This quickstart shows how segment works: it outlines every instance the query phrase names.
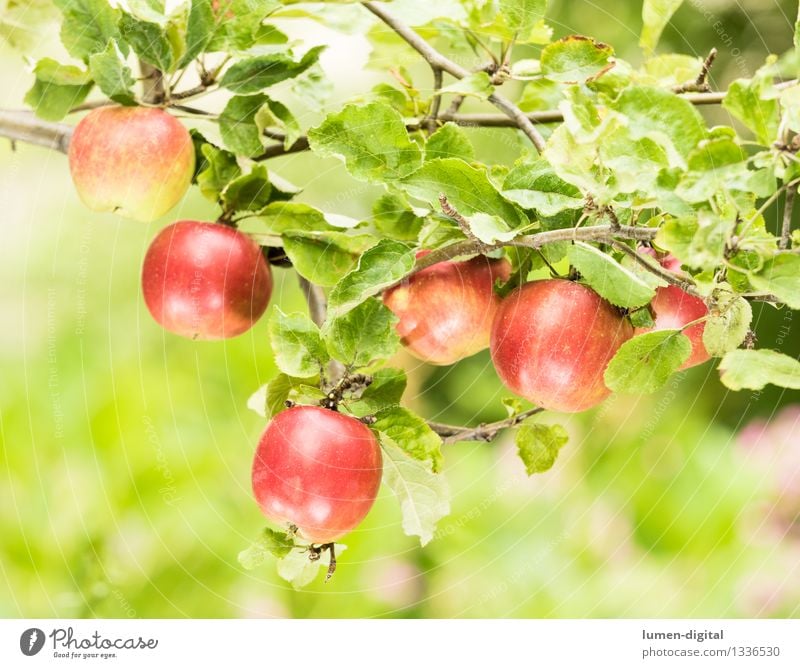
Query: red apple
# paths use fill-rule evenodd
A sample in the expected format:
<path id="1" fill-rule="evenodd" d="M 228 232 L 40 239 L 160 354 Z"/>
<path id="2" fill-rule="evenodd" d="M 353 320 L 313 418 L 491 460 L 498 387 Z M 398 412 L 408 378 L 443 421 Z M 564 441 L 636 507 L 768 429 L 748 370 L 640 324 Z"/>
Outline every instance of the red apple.
<path id="1" fill-rule="evenodd" d="M 448 365 L 483 350 L 488 346 L 492 322 L 501 301 L 492 288 L 496 279 L 508 280 L 511 265 L 504 259 L 495 260 L 480 256 L 464 262 L 444 261 L 419 271 L 402 284 L 384 293 L 384 303 L 399 319 L 397 330 L 405 347 L 418 359 L 437 365 Z"/>
<path id="2" fill-rule="evenodd" d="M 273 418 L 262 435 L 253 461 L 252 484 L 255 498 L 266 517 L 282 527 L 297 526 L 299 536 L 313 543 L 322 544 L 332 542 L 353 529 L 364 519 L 375 501 L 382 475 L 382 457 L 377 439 L 366 425 L 356 419 L 328 409 L 312 406 L 298 406 L 284 411 Z"/>
<path id="3" fill-rule="evenodd" d="M 98 211 L 114 211 L 131 218 L 146 222 L 154 220 L 167 212 L 184 196 L 191 182 L 195 163 L 195 154 L 191 137 L 183 124 L 161 108 L 108 106 L 92 110 L 76 127 L 69 145 L 69 161 L 71 174 L 78 194 L 88 208 Z"/>
<path id="4" fill-rule="evenodd" d="M 501 305 L 495 318 L 491 334 L 491 354 L 497 372 L 507 387 L 517 394 L 546 409 L 564 412 L 579 412 L 595 406 L 610 394 L 603 381 L 604 370 L 622 344 L 634 335 L 632 326 L 615 308 L 590 289 L 578 283 L 560 279 L 549 279 L 527 283 L 508 295 Z"/>
<path id="5" fill-rule="evenodd" d="M 179 221 L 163 229 L 152 242 L 146 254 L 142 271 L 142 290 L 147 307 L 156 321 L 171 332 L 194 339 L 220 339 L 234 337 L 250 329 L 265 311 L 272 291 L 272 276 L 260 247 L 248 236 L 227 225 L 193 221 Z"/>
<path id="6" fill-rule="evenodd" d="M 656 294 L 651 303 L 654 314 L 655 327 L 649 328 L 636 328 L 636 334 L 665 329 L 680 329 L 689 323 L 707 315 L 709 310 L 703 300 L 687 293 L 677 286 L 670 285 L 656 289 Z M 682 332 L 688 337 L 692 345 L 692 350 L 688 359 L 680 368 L 684 369 L 701 364 L 710 359 L 702 340 L 705 322 L 691 326 Z M 659 259 L 660 264 L 671 272 L 679 272 L 681 268 L 680 260 L 671 255 L 667 255 Z M 655 252 L 648 248 L 641 248 L 640 252 L 655 257 Z"/>

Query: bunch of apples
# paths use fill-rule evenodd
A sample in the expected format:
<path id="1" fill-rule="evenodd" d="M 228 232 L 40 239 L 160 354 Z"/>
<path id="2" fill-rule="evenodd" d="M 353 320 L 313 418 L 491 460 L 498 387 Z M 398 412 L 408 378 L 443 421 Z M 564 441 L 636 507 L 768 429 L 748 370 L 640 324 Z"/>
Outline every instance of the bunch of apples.
<path id="1" fill-rule="evenodd" d="M 507 260 L 478 256 L 466 261 L 445 261 L 423 269 L 383 294 L 384 303 L 398 318 L 397 328 L 406 349 L 418 359 L 436 365 L 449 365 L 489 347 L 497 375 L 512 392 L 547 410 L 576 413 L 600 404 L 610 393 L 603 380 L 604 370 L 621 345 L 637 333 L 626 316 L 588 287 L 561 277 L 525 282 L 502 299 L 495 293 L 495 282 L 509 279 L 511 269 Z M 293 406 L 275 416 L 261 435 L 252 468 L 252 485 L 257 502 L 266 517 L 313 544 L 329 544 L 361 523 L 375 501 L 382 474 L 381 449 L 372 431 L 360 420 L 320 406 Z M 250 329 L 266 310 L 272 290 L 272 274 L 260 247 L 248 236 L 226 224 L 183 220 L 165 227 L 150 244 L 142 268 L 142 290 L 150 314 L 168 331 L 194 339 L 232 338 Z M 82 201 L 93 210 L 114 211 L 138 220 L 151 221 L 166 213 L 183 197 L 193 178 L 195 159 L 192 138 L 180 122 L 160 108 L 107 106 L 90 112 L 75 129 L 69 152 L 71 173 Z M 674 286 L 659 288 L 651 304 L 656 329 L 679 328 L 707 314 L 704 302 Z M 710 357 L 702 344 L 703 323 L 685 329 L 693 350 L 683 368 L 702 363 Z M 669 256 L 659 259 L 666 269 L 678 270 L 680 262 Z"/>

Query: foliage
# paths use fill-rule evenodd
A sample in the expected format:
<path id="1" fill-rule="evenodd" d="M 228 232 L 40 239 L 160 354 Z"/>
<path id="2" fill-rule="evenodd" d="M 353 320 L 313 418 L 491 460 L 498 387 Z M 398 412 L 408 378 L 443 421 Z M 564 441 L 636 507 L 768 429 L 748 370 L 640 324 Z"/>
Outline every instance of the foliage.
<path id="1" fill-rule="evenodd" d="M 212 133 L 193 133 L 199 161 L 194 181 L 221 222 L 237 224 L 267 245 L 281 247 L 300 277 L 328 289 L 327 319 L 316 323 L 303 314 L 274 311 L 268 331 L 278 373 L 252 402 L 262 415 L 273 416 L 288 402 L 319 403 L 336 397 L 336 408 L 370 423 L 384 447 L 384 480 L 400 501 L 404 530 L 427 544 L 450 507 L 439 434 L 401 401 L 405 381 L 385 364 L 401 346 L 394 317 L 379 297 L 432 260 L 481 254 L 506 255 L 516 268 L 515 283 L 546 276 L 558 263 L 641 326 L 657 287 L 671 283 L 703 296 L 709 308 L 703 342 L 718 362 L 722 384 L 731 389 L 798 388 L 797 360 L 774 350 L 751 348 L 752 300 L 800 309 L 800 261 L 792 236 L 765 225 L 765 208 L 798 186 L 800 83 L 781 83 L 781 64 L 798 58 L 793 51 L 781 61 L 771 58 L 753 77 L 733 82 L 721 103 L 744 127 L 710 126 L 688 97 L 653 75 L 672 57 L 673 70 L 688 68 L 681 54 L 652 55 L 659 36 L 680 2 L 644 1 L 641 43 L 648 53 L 640 65 L 620 59 L 609 45 L 577 34 L 554 40 L 546 23 L 544 1 L 457 2 L 462 11 L 446 12 L 412 26 L 431 43 L 445 42 L 454 53 L 480 44 L 493 54 L 493 65 L 464 72 L 444 55 L 414 46 L 429 61 L 437 81 L 444 70 L 451 79 L 431 91 L 407 69 L 393 70 L 398 86 L 385 84 L 330 112 L 309 127 L 281 99 L 318 76 L 323 44 L 290 41 L 279 29 L 279 22 L 314 13 L 299 3 L 194 0 L 169 12 L 157 0 L 120 9 L 104 0 L 59 0 L 63 44 L 72 61 L 38 60 L 26 101 L 43 120 L 62 120 L 97 90 L 97 100 L 126 104 L 155 104 L 217 123 Z M 376 190 L 373 220 L 348 220 L 296 200 L 298 193 L 266 159 L 307 148 L 320 160 L 335 158 L 352 178 Z M 605 371 L 606 385 L 619 393 L 646 394 L 665 386 L 691 353 L 688 339 L 677 329 L 642 334 L 625 343 Z M 521 145 L 511 165 L 494 165 L 474 147 L 459 108 L 466 96 L 485 111 L 497 106 Z M 549 470 L 567 438 L 560 425 L 510 424 L 528 474 Z M 372 40 L 379 20 L 400 35 L 397 17 L 415 13 L 415 0 L 398 0 L 384 8 L 330 2 L 316 19 L 337 28 L 336 14 L 371 9 L 376 16 L 363 29 Z M 269 532 L 241 561 L 251 567 L 271 553 L 294 582 L 306 583 L 313 574 L 293 562 L 297 554 Z M 527 108 L 557 107 L 558 113 L 541 132 L 500 92 L 508 79 L 521 81 Z M 674 255 L 682 264 L 679 272 L 634 260 L 640 243 Z M 135 93 L 133 69 L 137 59 L 165 89 L 149 100 Z M 215 114 L 194 106 L 208 91 L 226 90 L 224 107 Z M 201 73 L 196 87 L 179 86 L 185 71 Z M 398 40 L 380 47 L 402 55 L 410 45 Z M 374 384 L 347 383 L 363 375 Z M 443 114 L 443 98 L 454 110 Z"/>

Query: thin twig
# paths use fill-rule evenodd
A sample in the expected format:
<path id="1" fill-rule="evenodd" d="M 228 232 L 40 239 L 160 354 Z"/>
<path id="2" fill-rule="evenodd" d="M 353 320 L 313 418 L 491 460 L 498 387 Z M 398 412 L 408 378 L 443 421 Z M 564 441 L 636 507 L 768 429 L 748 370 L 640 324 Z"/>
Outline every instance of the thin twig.
<path id="1" fill-rule="evenodd" d="M 140 60 L 139 65 L 142 78 L 142 101 L 149 104 L 159 104 L 165 101 L 165 89 L 163 73 L 158 69 L 150 64 Z"/>
<path id="2" fill-rule="evenodd" d="M 65 152 L 73 128 L 67 124 L 44 121 L 34 117 L 28 110 L 0 110 L 0 137 L 46 147 Z M 483 113 L 461 114 L 455 113 L 463 100 L 459 97 L 453 100 L 450 108 L 438 116 L 441 123 L 452 122 L 465 127 L 517 127 L 515 121 L 503 114 L 487 114 Z M 287 149 L 281 144 L 268 147 L 263 154 L 255 159 L 263 160 L 284 155 L 309 150 L 308 138 L 302 135 L 294 144 Z M 534 124 L 563 123 L 563 114 L 557 110 L 530 112 L 526 117 Z M 696 105 L 720 104 L 727 92 L 719 92 L 688 95 L 681 96 Z M 171 100 L 185 100 L 195 96 L 191 90 L 171 95 Z M 419 130 L 422 120 L 410 123 L 407 127 L 411 131 Z M 797 82 L 786 82 L 786 84 L 778 84 L 777 88 Z M 76 107 L 75 112 L 85 107 Z M 21 127 L 20 119 L 25 121 Z"/>
<path id="3" fill-rule="evenodd" d="M 779 244 L 779 248 L 783 250 L 788 249 L 790 242 L 794 202 L 797 191 L 797 185 L 795 184 L 787 188 L 784 206 L 781 237 Z"/>
<path id="4" fill-rule="evenodd" d="M 327 317 L 327 298 L 322 288 L 298 274 L 298 279 L 301 290 L 307 302 L 309 310 L 309 314 L 313 322 L 319 327 L 323 325 Z M 328 383 L 334 385 L 342 378 L 346 375 L 346 369 L 341 363 L 335 360 L 331 360 L 328 365 L 327 371 Z"/>
<path id="5" fill-rule="evenodd" d="M 382 5 L 368 1 L 362 3 L 364 7 L 375 15 L 390 27 L 425 59 L 432 68 L 443 70 L 459 80 L 469 76 L 471 72 L 451 60 L 436 50 L 424 39 L 411 28 L 398 19 Z M 515 104 L 495 92 L 487 99 L 516 122 L 517 127 L 525 133 L 540 153 L 545 149 L 545 140 L 527 117 Z"/>
<path id="6" fill-rule="evenodd" d="M 672 90 L 678 94 L 692 92 L 708 92 L 710 89 L 708 81 L 709 72 L 716 58 L 718 53 L 716 48 L 712 48 L 702 65 L 700 72 L 694 81 L 688 82 L 674 88 Z"/>
<path id="7" fill-rule="evenodd" d="M 464 235 L 475 245 L 476 249 L 483 251 L 491 248 L 490 244 L 485 244 L 479 239 L 475 235 L 472 230 L 468 220 L 458 212 L 456 208 L 450 203 L 447 197 L 444 193 L 440 193 L 438 198 L 441 209 L 444 214 L 456 222 Z"/>
<path id="8" fill-rule="evenodd" d="M 305 151 L 310 148 L 308 137 L 302 136 L 290 146 L 286 148 L 283 142 L 268 146 L 261 155 L 253 158 L 256 161 L 263 161 L 272 158 L 281 156 Z"/>
<path id="9" fill-rule="evenodd" d="M 30 111 L 22 111 L 0 110 L 0 135 L 9 139 L 43 147 L 63 153 L 67 153 L 73 130 L 72 126 L 62 123 L 58 123 L 41 120 Z"/>
<path id="10" fill-rule="evenodd" d="M 699 298 L 704 299 L 702 295 L 697 292 L 693 279 L 683 274 L 674 273 L 664 268 L 660 264 L 649 262 L 647 258 L 625 244 L 615 240 L 612 243 L 613 247 L 623 252 L 629 256 L 645 269 L 670 284 L 678 287 L 686 293 Z"/>
<path id="11" fill-rule="evenodd" d="M 312 283 L 302 276 L 298 274 L 298 279 L 301 289 L 308 304 L 310 317 L 317 326 L 322 326 L 327 316 L 327 299 L 322 288 Z"/>
<path id="12" fill-rule="evenodd" d="M 434 79 L 433 88 L 433 98 L 428 116 L 422 122 L 425 126 L 428 133 L 431 134 L 435 131 L 440 110 L 442 97 L 440 93 L 443 83 L 443 71 L 439 68 L 433 68 L 433 75 Z"/>
<path id="13" fill-rule="evenodd" d="M 464 441 L 483 441 L 488 442 L 494 439 L 500 431 L 516 426 L 526 419 L 543 411 L 542 407 L 536 407 L 502 420 L 473 427 L 465 427 L 432 422 L 428 423 L 432 430 L 443 438 L 443 442 L 447 444 Z"/>
<path id="14" fill-rule="evenodd" d="M 621 226 L 617 230 L 608 224 L 588 227 L 559 229 L 540 232 L 534 234 L 521 236 L 507 242 L 502 242 L 492 245 L 487 245 L 470 239 L 459 241 L 435 250 L 419 257 L 410 272 L 384 289 L 388 290 L 401 284 L 411 276 L 424 269 L 440 262 L 482 253 L 508 246 L 531 248 L 536 249 L 557 241 L 593 241 L 610 243 L 615 239 L 632 239 L 642 241 L 653 241 L 657 232 L 656 228 Z"/>

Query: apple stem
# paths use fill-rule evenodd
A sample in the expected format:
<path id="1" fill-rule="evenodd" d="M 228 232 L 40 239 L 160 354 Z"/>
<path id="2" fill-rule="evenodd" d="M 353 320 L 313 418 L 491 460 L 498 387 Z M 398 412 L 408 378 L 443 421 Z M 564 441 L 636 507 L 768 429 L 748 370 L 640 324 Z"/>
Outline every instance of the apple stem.
<path id="1" fill-rule="evenodd" d="M 330 559 L 328 568 L 324 582 L 327 583 L 331 579 L 334 574 L 336 570 L 337 564 L 335 553 L 335 544 L 332 542 L 321 546 L 321 550 L 328 549 L 330 555 Z"/>

